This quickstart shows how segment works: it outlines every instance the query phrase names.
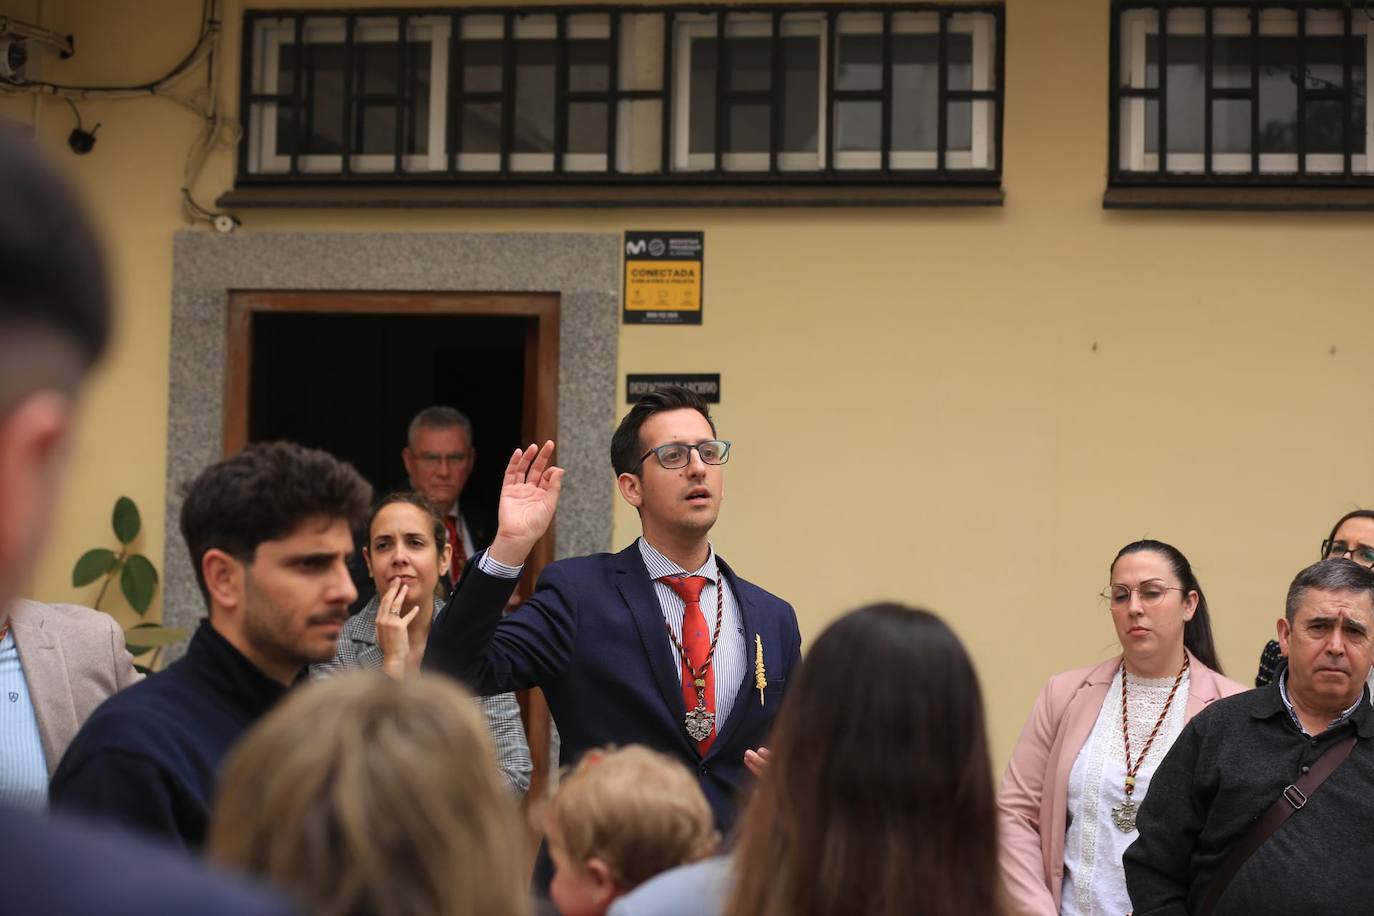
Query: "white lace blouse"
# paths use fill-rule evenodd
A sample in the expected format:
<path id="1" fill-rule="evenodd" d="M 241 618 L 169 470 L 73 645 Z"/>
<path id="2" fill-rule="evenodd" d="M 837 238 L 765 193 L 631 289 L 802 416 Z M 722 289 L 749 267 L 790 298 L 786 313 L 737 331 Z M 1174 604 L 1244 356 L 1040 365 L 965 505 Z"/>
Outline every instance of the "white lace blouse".
<path id="1" fill-rule="evenodd" d="M 1117 669 L 1091 733 L 1076 758 L 1068 783 L 1068 817 L 1060 916 L 1124 916 L 1132 910 L 1125 883 L 1121 856 L 1138 835 L 1137 831 L 1123 832 L 1112 822 L 1112 808 L 1125 802 L 1126 765 L 1121 713 L 1123 669 Z M 1133 757 L 1137 757 L 1160 715 L 1176 678 L 1144 679 L 1129 675 L 1127 714 Z M 1131 799 L 1139 806 L 1148 792 L 1150 778 L 1186 723 L 1189 676 L 1185 674 L 1165 719 L 1138 772 Z"/>

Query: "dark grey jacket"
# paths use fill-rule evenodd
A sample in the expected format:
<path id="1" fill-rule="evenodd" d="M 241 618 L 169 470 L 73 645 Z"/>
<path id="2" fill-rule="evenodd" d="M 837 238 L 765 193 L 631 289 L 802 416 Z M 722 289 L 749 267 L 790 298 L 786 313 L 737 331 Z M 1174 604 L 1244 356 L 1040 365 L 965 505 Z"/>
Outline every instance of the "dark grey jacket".
<path id="1" fill-rule="evenodd" d="M 1312 739 L 1294 725 L 1275 683 L 1218 701 L 1188 723 L 1153 776 L 1138 816 L 1139 839 L 1126 851 L 1123 866 L 1135 916 L 1183 916 L 1198 913 L 1211 881 L 1230 849 L 1240 840 L 1254 820 L 1332 744 L 1355 731 L 1360 738 L 1350 756 L 1313 795 L 1243 866 L 1215 908 L 1215 916 L 1336 916 L 1374 913 L 1374 718 L 1374 706 L 1361 701 L 1349 719 Z"/>

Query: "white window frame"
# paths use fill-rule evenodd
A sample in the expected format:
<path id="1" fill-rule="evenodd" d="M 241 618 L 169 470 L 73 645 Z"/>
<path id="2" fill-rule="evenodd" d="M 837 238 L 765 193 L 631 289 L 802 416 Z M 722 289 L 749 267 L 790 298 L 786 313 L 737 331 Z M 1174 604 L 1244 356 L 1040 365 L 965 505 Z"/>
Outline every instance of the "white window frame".
<path id="1" fill-rule="evenodd" d="M 673 125 L 672 170 L 677 171 L 708 171 L 714 169 L 717 154 L 724 171 L 769 171 L 769 153 L 694 153 L 690 152 L 690 113 L 691 43 L 696 40 L 716 38 L 716 17 L 712 14 L 686 14 L 676 17 L 674 24 Z M 784 15 L 780 28 L 781 36 L 817 37 L 820 56 L 817 152 L 777 152 L 778 169 L 786 171 L 817 171 L 824 168 L 827 144 L 827 120 L 825 116 L 826 80 L 826 23 L 823 14 Z M 765 14 L 727 14 L 724 38 L 772 36 L 771 17 Z M 724 78 L 717 66 L 718 78 Z"/>
<path id="2" fill-rule="evenodd" d="M 995 21 L 985 15 L 955 14 L 950 17 L 947 28 L 950 34 L 965 34 L 971 37 L 973 56 L 970 88 L 975 91 L 992 91 L 995 78 Z M 992 100 L 971 100 L 971 139 L 969 151 L 945 150 L 945 168 L 952 170 L 987 170 L 992 168 Z M 939 35 L 939 16 L 917 11 L 894 13 L 891 27 L 893 34 Z M 889 168 L 900 170 L 936 170 L 939 162 L 938 150 L 893 150 L 888 151 Z M 880 14 L 843 14 L 838 21 L 840 34 L 882 34 L 882 18 Z M 836 169 L 875 170 L 881 168 L 881 151 L 837 151 L 835 157 Z"/>
<path id="3" fill-rule="evenodd" d="M 1119 154 L 1123 170 L 1134 172 L 1158 172 L 1160 154 L 1145 152 L 1147 98 L 1123 97 Z M 1146 88 L 1147 36 L 1159 34 L 1157 14 L 1142 10 L 1123 14 L 1121 31 L 1124 50 L 1129 52 L 1122 64 L 1130 88 Z M 1170 11 L 1167 29 L 1170 35 L 1204 36 L 1206 31 L 1205 14 L 1200 7 Z M 1247 9 L 1232 10 L 1213 8 L 1213 35 L 1250 36 L 1251 32 Z M 1297 37 L 1297 14 L 1293 10 L 1262 9 L 1259 34 Z M 1343 18 L 1338 11 L 1309 11 L 1305 30 L 1308 36 L 1343 36 Z M 1259 175 L 1289 175 L 1298 173 L 1298 153 L 1260 153 Z M 1166 173 L 1201 174 L 1205 172 L 1205 152 L 1166 152 Z M 1213 173 L 1243 175 L 1253 174 L 1251 153 L 1212 153 Z M 1374 101 L 1367 96 L 1365 118 L 1365 154 L 1352 154 L 1351 168 L 1353 175 L 1369 172 L 1369 152 L 1374 149 Z M 1307 153 L 1305 171 L 1312 174 L 1339 174 L 1344 171 L 1343 154 Z M 1352 38 L 1364 36 L 1366 81 L 1374 74 L 1374 29 L 1369 29 L 1363 17 L 1352 17 Z M 1316 15 L 1322 12 L 1333 12 L 1329 18 Z M 1163 81 L 1167 75 L 1161 71 L 1158 78 Z"/>
<path id="4" fill-rule="evenodd" d="M 723 171 L 768 171 L 769 163 L 766 153 L 690 153 L 690 117 L 691 41 L 716 37 L 715 14 L 680 15 L 675 19 L 673 85 L 672 170 L 681 172 L 713 170 L 717 154 Z M 778 168 L 783 171 L 820 171 L 827 167 L 831 118 L 826 105 L 829 56 L 835 49 L 823 14 L 812 16 L 785 15 L 781 24 L 781 34 L 819 37 L 818 148 L 815 153 L 777 152 Z M 971 88 L 976 91 L 992 91 L 995 78 L 995 20 L 982 14 L 953 14 L 948 23 L 949 32 L 972 36 L 973 55 Z M 970 102 L 972 112 L 971 143 L 968 151 L 946 150 L 945 167 L 952 170 L 990 170 L 993 166 L 993 100 L 975 99 Z M 891 26 L 893 34 L 939 34 L 939 15 L 918 10 L 895 12 Z M 728 14 L 724 37 L 771 36 L 771 22 L 767 15 Z M 938 150 L 890 150 L 888 158 L 889 168 L 899 170 L 935 170 L 938 166 Z M 840 35 L 881 34 L 883 19 L 881 13 L 846 13 L 837 18 L 837 31 Z M 876 151 L 836 151 L 834 161 L 836 170 L 875 170 L 881 168 L 882 152 Z"/>
<path id="5" fill-rule="evenodd" d="M 431 50 L 431 71 L 427 154 L 401 154 L 401 171 L 420 173 L 446 170 L 449 19 L 444 16 L 418 16 L 407 19 L 407 41 L 412 44 L 429 43 Z M 266 94 L 279 93 L 282 46 L 295 43 L 295 22 L 265 21 L 256 22 L 254 39 L 257 91 Z M 276 106 L 259 104 L 253 118 L 254 141 L 249 146 L 249 172 L 253 174 L 282 174 L 290 171 L 290 156 L 277 152 Z M 345 43 L 346 22 L 337 16 L 303 21 L 300 40 L 304 43 Z M 397 42 L 400 22 L 386 23 L 361 20 L 355 24 L 354 42 Z M 302 173 L 341 174 L 343 155 L 297 155 L 297 169 Z M 391 173 L 396 165 L 392 154 L 354 154 L 350 156 L 350 170 L 359 173 Z M 352 130 L 352 112 L 347 129 Z"/>
<path id="6" fill-rule="evenodd" d="M 594 13 L 574 14 L 568 17 L 565 39 L 610 39 L 610 15 Z M 464 15 L 461 21 L 461 39 L 466 40 L 501 40 L 504 36 L 504 23 L 501 15 Z M 524 40 L 551 40 L 557 37 L 556 17 L 542 14 L 516 21 L 512 37 L 514 43 Z M 511 172 L 554 172 L 555 157 L 553 153 L 512 153 L 508 154 L 508 166 Z M 458 153 L 454 157 L 458 172 L 499 172 L 501 153 Z M 563 172 L 604 172 L 608 170 L 608 154 L 564 154 L 562 158 Z M 603 21 L 588 21 L 592 16 L 600 17 Z M 555 113 L 560 100 L 554 99 Z"/>

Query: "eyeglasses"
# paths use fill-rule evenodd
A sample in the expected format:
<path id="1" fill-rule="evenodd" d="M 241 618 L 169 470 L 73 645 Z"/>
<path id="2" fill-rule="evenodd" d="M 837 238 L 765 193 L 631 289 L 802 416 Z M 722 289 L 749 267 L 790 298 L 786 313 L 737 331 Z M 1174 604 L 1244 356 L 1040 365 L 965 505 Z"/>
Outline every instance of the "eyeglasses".
<path id="1" fill-rule="evenodd" d="M 728 461 L 731 442 L 724 440 L 708 440 L 697 444 L 681 443 L 670 443 L 650 449 L 636 463 L 634 470 L 637 470 L 650 455 L 656 456 L 663 469 L 677 469 L 685 467 L 690 463 L 692 449 L 696 450 L 703 463 L 710 465 L 722 465 Z"/>
<path id="2" fill-rule="evenodd" d="M 1161 604 L 1169 591 L 1178 591 L 1186 593 L 1187 590 L 1179 587 L 1166 586 L 1156 581 L 1149 581 L 1135 588 L 1117 585 L 1109 587 L 1101 593 L 1101 597 L 1108 602 L 1113 609 L 1124 609 L 1130 606 L 1132 592 L 1139 594 L 1140 603 L 1143 608 L 1154 608 Z"/>
<path id="3" fill-rule="evenodd" d="M 1359 544 L 1350 545 L 1340 540 L 1327 540 L 1322 543 L 1322 555 L 1324 559 L 1331 558 L 1348 558 L 1360 565 L 1369 568 L 1374 568 L 1374 548 L 1367 545 Z"/>
<path id="4" fill-rule="evenodd" d="M 469 453 L 463 452 L 446 453 L 420 452 L 417 457 L 420 464 L 428 468 L 435 468 L 444 463 L 456 465 L 463 463 L 468 457 Z"/>

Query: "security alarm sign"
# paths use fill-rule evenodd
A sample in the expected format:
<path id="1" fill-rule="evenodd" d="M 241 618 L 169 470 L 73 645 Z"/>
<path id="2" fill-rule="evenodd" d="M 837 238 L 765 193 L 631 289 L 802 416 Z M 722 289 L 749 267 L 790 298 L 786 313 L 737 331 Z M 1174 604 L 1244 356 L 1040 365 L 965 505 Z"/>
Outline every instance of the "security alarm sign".
<path id="1" fill-rule="evenodd" d="M 704 241 L 704 232 L 654 231 L 626 231 L 625 238 L 624 322 L 650 324 L 702 324 Z"/>

